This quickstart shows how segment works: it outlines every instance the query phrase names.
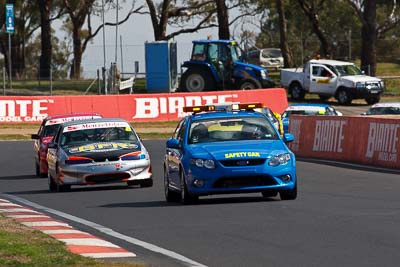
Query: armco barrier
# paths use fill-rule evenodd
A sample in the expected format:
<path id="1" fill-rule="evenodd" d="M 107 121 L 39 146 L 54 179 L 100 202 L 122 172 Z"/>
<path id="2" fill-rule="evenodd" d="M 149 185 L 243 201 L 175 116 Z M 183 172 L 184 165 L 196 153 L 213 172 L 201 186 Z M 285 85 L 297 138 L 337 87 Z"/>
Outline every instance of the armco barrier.
<path id="1" fill-rule="evenodd" d="M 47 115 L 51 115 L 78 112 L 96 112 L 100 113 L 105 117 L 119 117 L 129 121 L 143 122 L 150 121 L 161 121 L 178 120 L 186 115 L 181 111 L 184 106 L 189 106 L 228 102 L 260 102 L 269 107 L 274 111 L 281 113 L 288 106 L 286 91 L 280 88 L 268 89 L 206 92 L 196 93 L 175 93 L 153 94 L 112 95 L 90 96 L 0 96 L 0 123 L 37 123 L 42 121 Z"/>
<path id="2" fill-rule="evenodd" d="M 370 165 L 400 169 L 400 119 L 390 118 L 376 118 L 361 116 L 356 116 L 352 117 L 348 116 L 335 117 L 323 116 L 309 116 L 293 115 L 290 119 L 289 132 L 293 133 L 296 140 L 289 145 L 296 155 L 302 157 L 327 159 L 358 163 Z"/>

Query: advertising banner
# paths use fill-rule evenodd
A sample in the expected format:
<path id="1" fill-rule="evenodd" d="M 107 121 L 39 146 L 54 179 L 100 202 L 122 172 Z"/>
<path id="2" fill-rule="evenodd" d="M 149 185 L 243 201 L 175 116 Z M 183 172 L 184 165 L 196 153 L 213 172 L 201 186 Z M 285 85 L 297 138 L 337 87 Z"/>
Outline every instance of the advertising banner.
<path id="1" fill-rule="evenodd" d="M 151 94 L 107 95 L 75 96 L 0 96 L 0 123 L 40 123 L 46 116 L 60 114 L 84 112 L 97 112 L 101 114 L 105 117 L 119 117 L 131 122 L 164 121 L 176 121 L 187 115 L 182 111 L 184 106 L 192 106 L 230 102 L 260 102 L 274 111 L 282 113 L 288 104 L 287 97 L 285 89 L 277 88 L 269 89 L 223 91 L 192 93 L 173 93 Z"/>
<path id="2" fill-rule="evenodd" d="M 338 117 L 320 116 L 309 116 L 293 115 L 290 119 L 289 132 L 293 133 L 295 137 L 295 141 L 290 144 L 290 147 L 296 155 L 301 157 L 329 159 L 378 166 L 395 168 L 400 169 L 400 120 L 393 118 L 382 118 L 361 116 L 353 117 L 342 116 Z"/>

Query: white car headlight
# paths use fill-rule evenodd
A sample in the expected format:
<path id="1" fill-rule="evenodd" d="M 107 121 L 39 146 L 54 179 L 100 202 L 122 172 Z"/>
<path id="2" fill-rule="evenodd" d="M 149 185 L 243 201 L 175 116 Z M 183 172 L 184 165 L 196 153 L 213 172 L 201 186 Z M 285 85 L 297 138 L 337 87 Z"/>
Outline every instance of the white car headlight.
<path id="1" fill-rule="evenodd" d="M 209 159 L 205 160 L 201 159 L 193 159 L 193 157 L 190 161 L 191 164 L 196 166 L 200 168 L 204 167 L 208 169 L 214 169 L 215 167 L 215 162 L 213 160 Z"/>
<path id="2" fill-rule="evenodd" d="M 260 72 L 261 78 L 266 79 L 267 77 L 266 71 L 262 70 Z"/>
<path id="3" fill-rule="evenodd" d="M 285 165 L 286 164 L 290 161 L 290 155 L 289 153 L 285 153 L 275 156 L 271 157 L 268 164 L 271 166 Z"/>

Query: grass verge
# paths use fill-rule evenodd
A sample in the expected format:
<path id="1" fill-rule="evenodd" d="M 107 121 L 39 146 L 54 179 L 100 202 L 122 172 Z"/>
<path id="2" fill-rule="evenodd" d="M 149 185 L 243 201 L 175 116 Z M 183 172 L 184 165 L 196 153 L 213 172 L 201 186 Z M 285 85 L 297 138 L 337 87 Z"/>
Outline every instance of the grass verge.
<path id="1" fill-rule="evenodd" d="M 80 266 L 111 267 L 143 267 L 146 265 L 124 262 L 113 262 L 97 260 L 70 253 L 62 242 L 58 241 L 47 235 L 20 224 L 14 220 L 6 217 L 0 214 L 0 266 L 15 266 L 34 267 L 38 266 L 43 267 L 66 266 L 76 267 Z"/>

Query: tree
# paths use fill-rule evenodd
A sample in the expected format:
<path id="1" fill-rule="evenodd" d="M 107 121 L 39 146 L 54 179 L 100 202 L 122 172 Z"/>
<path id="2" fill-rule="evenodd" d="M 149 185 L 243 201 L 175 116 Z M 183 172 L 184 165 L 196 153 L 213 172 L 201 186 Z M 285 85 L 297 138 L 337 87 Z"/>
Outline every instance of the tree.
<path id="1" fill-rule="evenodd" d="M 285 12 L 283 2 L 283 0 L 276 0 L 276 4 L 279 18 L 280 40 L 280 46 L 284 60 L 284 66 L 287 67 L 292 67 L 293 65 L 291 52 L 288 44 L 287 29 L 287 21 L 285 16 Z"/>
<path id="2" fill-rule="evenodd" d="M 102 5 L 95 5 L 96 0 L 63 0 L 64 6 L 69 16 L 67 23 L 70 27 L 70 31 L 72 35 L 73 43 L 73 60 L 70 73 L 70 78 L 80 79 L 82 57 L 89 41 L 91 41 L 103 27 L 103 25 L 98 26 L 94 32 L 91 23 L 91 16 L 99 13 L 99 9 Z M 114 26 L 119 25 L 127 21 L 132 14 L 139 13 L 143 6 L 134 9 L 134 1 L 132 7 L 124 19 L 115 23 L 105 23 L 105 25 Z M 86 21 L 87 23 L 87 29 L 82 29 Z M 109 1 L 109 4 L 113 4 L 113 1 Z"/>
<path id="3" fill-rule="evenodd" d="M 0 40 L 0 50 L 4 57 L 5 61 L 5 65 L 8 66 L 10 59 L 12 62 L 12 68 L 11 72 L 12 73 L 7 73 L 18 79 L 24 75 L 25 69 L 25 47 L 34 33 L 39 27 L 38 14 L 37 10 L 33 7 L 35 3 L 32 1 L 17 1 L 14 5 L 14 33 L 11 34 L 11 59 L 9 58 L 8 39 L 8 34 L 3 34 Z M 6 16 L 2 11 L 0 18 L 3 27 Z M 7 67 L 7 72 L 10 71 Z"/>
<path id="4" fill-rule="evenodd" d="M 51 66 L 52 54 L 52 46 L 51 37 L 52 39 L 51 21 L 60 18 L 64 14 L 62 8 L 58 10 L 58 14 L 53 17 L 51 17 L 52 12 L 56 11 L 57 7 L 61 7 L 60 4 L 57 0 L 38 0 L 37 2 L 40 13 L 41 42 L 41 53 L 39 63 L 39 71 L 38 75 L 39 79 L 49 79 L 50 77 Z"/>
<path id="5" fill-rule="evenodd" d="M 226 5 L 225 0 L 215 0 L 217 9 L 218 25 L 219 40 L 220 39 L 224 39 L 229 40 L 230 38 L 229 25 L 229 21 L 228 10 Z"/>
<path id="6" fill-rule="evenodd" d="M 390 13 L 385 16 L 381 16 L 381 21 L 377 22 L 377 16 L 378 2 L 380 7 L 386 7 L 389 5 L 388 1 L 370 0 L 347 0 L 356 13 L 362 25 L 361 32 L 362 41 L 361 50 L 361 68 L 365 71 L 369 72 L 370 75 L 375 76 L 376 74 L 376 49 L 377 39 L 383 37 L 385 33 L 397 26 L 400 21 L 400 17 L 398 11 L 396 12 L 397 7 L 396 0 L 392 0 L 392 9 L 387 9 Z"/>
<path id="7" fill-rule="evenodd" d="M 323 5 L 325 1 L 326 0 L 298 0 L 298 2 L 300 6 L 309 20 L 312 26 L 314 32 L 317 36 L 320 42 L 321 46 L 321 52 L 325 58 L 328 54 L 330 58 L 331 54 L 332 56 L 331 45 L 330 43 L 327 39 L 326 35 L 324 31 L 321 27 L 320 18 L 318 12 L 322 12 L 320 11 L 323 10 Z"/>
<path id="8" fill-rule="evenodd" d="M 213 9 L 213 0 L 199 2 L 195 1 L 189 1 L 186 5 L 178 6 L 172 5 L 171 0 L 163 0 L 158 9 L 152 0 L 146 0 L 149 11 L 148 12 L 151 19 L 153 28 L 155 41 L 171 39 L 179 34 L 195 32 L 202 29 L 217 25 L 212 24 L 212 17 L 213 13 L 209 11 Z M 201 16 L 207 13 L 206 10 L 209 10 L 208 14 L 198 21 L 197 26 L 184 28 L 185 27 L 179 27 L 180 29 L 167 35 L 167 27 L 169 23 L 181 26 L 181 22 L 187 22 L 191 18 Z"/>
<path id="9" fill-rule="evenodd" d="M 196 32 L 203 29 L 214 27 L 219 27 L 219 39 L 230 39 L 229 27 L 244 17 L 254 15 L 254 10 L 248 8 L 253 2 L 253 0 L 242 0 L 228 1 L 228 6 L 225 0 L 207 0 L 203 1 L 191 0 L 174 1 L 168 0 L 164 0 L 157 6 L 153 0 L 146 0 L 148 8 L 148 13 L 151 19 L 154 33 L 154 38 L 156 41 L 161 40 L 169 40 L 181 34 Z M 241 13 L 231 20 L 229 20 L 228 11 L 237 8 L 243 8 Z M 189 20 L 196 21 L 196 25 L 192 27 L 187 27 L 187 23 Z M 167 26 L 173 26 L 170 28 L 179 29 L 168 33 L 167 30 Z"/>

